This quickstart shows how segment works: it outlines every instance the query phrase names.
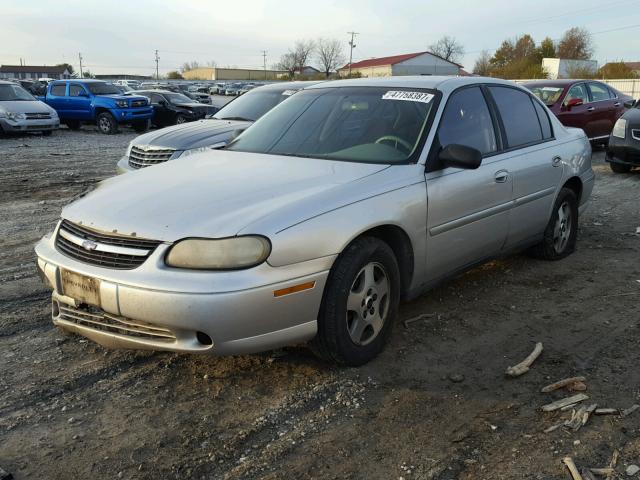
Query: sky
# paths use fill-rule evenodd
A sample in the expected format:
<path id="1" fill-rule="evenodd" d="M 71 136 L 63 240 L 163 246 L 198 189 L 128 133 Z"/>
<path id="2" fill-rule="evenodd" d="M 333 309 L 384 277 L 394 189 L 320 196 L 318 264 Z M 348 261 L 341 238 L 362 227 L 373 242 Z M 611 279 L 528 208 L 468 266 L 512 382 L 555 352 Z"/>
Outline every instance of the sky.
<path id="1" fill-rule="evenodd" d="M 155 49 L 159 52 L 159 69 L 161 74 L 177 69 L 186 61 L 213 62 L 222 67 L 263 68 L 262 50 L 267 50 L 267 66 L 271 67 L 298 39 L 335 38 L 344 42 L 345 54 L 348 60 L 348 32 L 357 31 L 354 61 L 375 57 L 423 51 L 444 35 L 454 36 L 464 47 L 466 52 L 460 63 L 470 72 L 480 51 L 497 49 L 504 39 L 530 33 L 537 43 L 547 36 L 558 40 L 566 30 L 574 26 L 584 27 L 592 32 L 596 58 L 600 65 L 613 60 L 640 61 L 640 0 L 513 0 L 509 1 L 415 0 L 244 0 L 236 2 L 197 0 L 100 0 L 0 0 L 0 64 L 19 64 L 21 58 L 28 65 L 53 65 L 67 61 L 78 69 L 78 52 L 82 53 L 84 66 L 95 74 L 125 73 L 150 75 L 155 73 Z"/>

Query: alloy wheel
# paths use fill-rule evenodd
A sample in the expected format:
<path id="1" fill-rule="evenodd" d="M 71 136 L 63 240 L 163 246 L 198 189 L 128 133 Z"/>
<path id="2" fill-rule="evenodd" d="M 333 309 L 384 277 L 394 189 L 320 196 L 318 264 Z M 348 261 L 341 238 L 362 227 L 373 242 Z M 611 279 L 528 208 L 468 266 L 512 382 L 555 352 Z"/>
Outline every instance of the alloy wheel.
<path id="1" fill-rule="evenodd" d="M 351 339 L 356 345 L 365 346 L 374 340 L 381 330 L 387 318 L 389 310 L 390 282 L 384 267 L 379 263 L 372 262 L 365 265 L 356 276 L 351 288 L 347 301 L 346 324 Z"/>
<path id="2" fill-rule="evenodd" d="M 558 216 L 554 227 L 553 238 L 553 246 L 556 253 L 562 253 L 566 247 L 571 235 L 572 229 L 572 222 L 571 207 L 568 202 L 564 201 L 559 207 L 557 212 Z"/>

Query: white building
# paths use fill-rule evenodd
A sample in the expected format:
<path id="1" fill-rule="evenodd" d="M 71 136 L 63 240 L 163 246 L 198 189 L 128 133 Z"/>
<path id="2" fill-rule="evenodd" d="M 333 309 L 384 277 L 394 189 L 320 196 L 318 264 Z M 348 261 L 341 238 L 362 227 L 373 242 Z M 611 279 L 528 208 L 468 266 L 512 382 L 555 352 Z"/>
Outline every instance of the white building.
<path id="1" fill-rule="evenodd" d="M 597 61 L 593 60 L 578 60 L 554 58 L 542 58 L 542 66 L 548 74 L 548 79 L 561 79 L 581 77 L 581 72 L 586 72 L 595 73 L 598 69 Z"/>
<path id="2" fill-rule="evenodd" d="M 449 61 L 430 52 L 419 52 L 415 53 L 376 58 L 359 61 L 351 64 L 351 74 L 359 74 L 363 77 L 394 76 L 419 75 L 459 75 L 462 68 L 459 64 Z M 348 76 L 349 72 L 349 63 L 338 70 L 339 76 Z"/>

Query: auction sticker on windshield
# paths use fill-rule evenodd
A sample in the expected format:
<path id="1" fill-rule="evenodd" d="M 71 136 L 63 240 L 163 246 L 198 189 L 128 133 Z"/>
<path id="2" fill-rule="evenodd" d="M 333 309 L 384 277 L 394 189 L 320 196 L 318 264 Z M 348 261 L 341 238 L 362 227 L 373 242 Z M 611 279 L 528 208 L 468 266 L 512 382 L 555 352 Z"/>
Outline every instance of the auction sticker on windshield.
<path id="1" fill-rule="evenodd" d="M 415 102 L 428 103 L 433 99 L 434 95 L 429 93 L 422 92 L 408 91 L 387 91 L 382 97 L 382 99 L 387 100 L 411 101 Z"/>

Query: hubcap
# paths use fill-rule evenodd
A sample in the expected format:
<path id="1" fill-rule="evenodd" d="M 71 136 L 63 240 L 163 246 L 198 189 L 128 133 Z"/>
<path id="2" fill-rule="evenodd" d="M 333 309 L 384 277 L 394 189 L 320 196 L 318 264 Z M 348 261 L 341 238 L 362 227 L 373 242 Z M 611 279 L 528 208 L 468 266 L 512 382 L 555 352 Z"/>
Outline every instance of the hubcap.
<path id="1" fill-rule="evenodd" d="M 378 263 L 371 262 L 364 266 L 356 276 L 350 290 L 347 302 L 346 323 L 351 340 L 357 345 L 365 346 L 376 338 L 383 326 L 388 314 L 389 306 L 390 284 L 384 267 Z"/>
<path id="2" fill-rule="evenodd" d="M 180 116 L 176 119 L 176 123 L 179 124 L 181 124 L 185 122 L 185 121 L 184 117 Z"/>
<path id="3" fill-rule="evenodd" d="M 109 120 L 106 118 L 101 118 L 99 122 L 100 129 L 104 131 L 108 131 L 109 130 L 111 125 Z"/>
<path id="4" fill-rule="evenodd" d="M 554 228 L 553 241 L 554 250 L 558 253 L 562 253 L 566 247 L 572 232 L 572 224 L 571 207 L 565 200 L 560 206 L 557 211 L 558 215 Z"/>

